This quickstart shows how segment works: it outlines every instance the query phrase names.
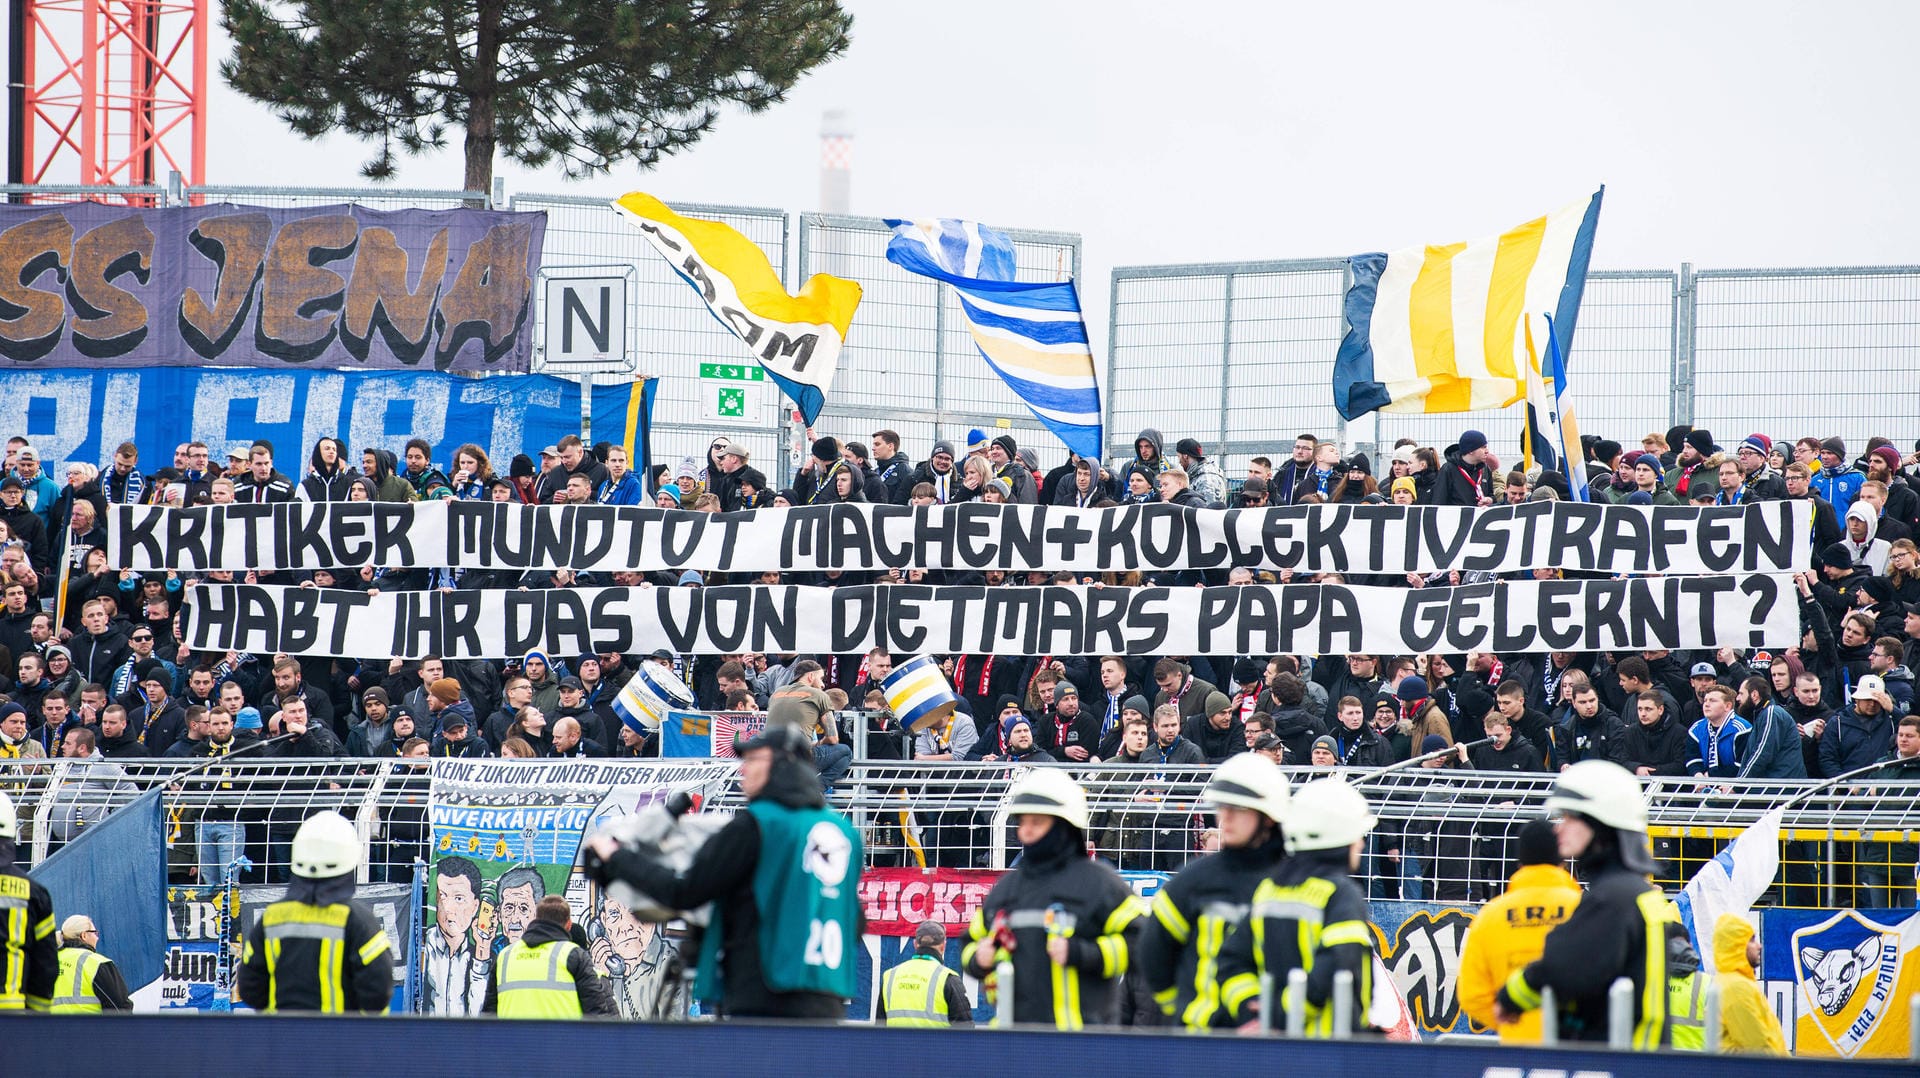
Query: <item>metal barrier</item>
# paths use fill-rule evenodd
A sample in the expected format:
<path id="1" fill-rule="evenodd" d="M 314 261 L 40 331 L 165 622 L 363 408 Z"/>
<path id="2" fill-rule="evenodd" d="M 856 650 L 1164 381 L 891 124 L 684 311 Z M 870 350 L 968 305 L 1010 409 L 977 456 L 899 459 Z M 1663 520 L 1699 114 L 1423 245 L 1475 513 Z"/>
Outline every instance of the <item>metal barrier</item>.
<path id="1" fill-rule="evenodd" d="M 190 881 L 199 858 L 196 828 L 202 822 L 239 823 L 255 871 L 270 879 L 284 872 L 292 831 L 311 812 L 332 808 L 354 819 L 368 845 L 368 879 L 406 880 L 415 856 L 427 856 L 427 777 L 418 760 L 331 759 L 237 762 L 179 782 L 196 761 L 48 761 L 0 765 L 0 788 L 12 795 L 27 831 L 21 848 L 36 863 L 77 832 L 156 784 L 176 787 L 169 800 L 179 881 Z M 1513 833 L 1538 813 L 1555 780 L 1553 775 L 1417 769 L 1385 773 L 1343 772 L 1374 801 L 1380 821 L 1359 874 L 1373 897 L 1479 902 L 1500 892 L 1511 869 Z M 1005 868 L 1018 849 L 1004 798 L 1023 767 L 1000 764 L 912 764 L 868 762 L 855 764 L 830 798 L 863 831 L 869 864 L 894 867 Z M 1913 904 L 1913 857 L 1920 834 L 1920 783 L 1870 780 L 1824 791 L 1790 806 L 1781 828 L 1782 870 L 1770 903 L 1779 906 L 1883 908 Z M 1088 793 L 1092 841 L 1123 870 L 1171 872 L 1215 846 L 1210 816 L 1198 807 L 1210 767 L 1103 764 L 1070 767 Z M 1657 779 L 1649 782 L 1650 820 L 1664 887 L 1674 892 L 1724 845 L 1771 808 L 1816 785 L 1813 781 L 1751 781 L 1729 789 L 1702 779 Z M 1329 769 L 1290 768 L 1295 785 L 1330 773 Z M 743 804 L 736 786 L 716 802 L 723 809 Z"/>
<path id="2" fill-rule="evenodd" d="M 242 759 L 188 776 L 203 760 L 55 760 L 9 763 L 0 769 L 0 790 L 12 797 L 23 826 L 19 852 L 35 864 L 142 793 L 159 785 L 171 788 L 166 800 L 171 882 L 198 883 L 231 856 L 230 847 L 200 843 L 204 824 L 232 825 L 241 851 L 256 865 L 248 882 L 281 882 L 286 878 L 290 842 L 300 823 L 316 811 L 335 810 L 353 820 L 368 848 L 362 881 L 403 881 L 411 879 L 413 860 L 426 857 L 428 777 L 421 760 L 337 759 L 249 761 Z"/>
<path id="3" fill-rule="evenodd" d="M 1064 447 L 1006 387 L 979 356 L 954 293 L 942 284 L 912 275 L 886 261 L 885 250 L 892 231 L 879 219 L 815 214 L 801 214 L 795 282 L 821 271 L 859 281 L 864 292 L 856 323 L 841 354 L 834 390 L 816 427 L 819 433 L 863 440 L 881 427 L 898 431 L 917 461 L 924 459 L 935 439 L 963 440 L 968 428 L 1012 434 L 1022 447 L 1031 446 L 1040 454 L 1043 472 L 1063 460 Z M 1057 280 L 1080 272 L 1081 240 L 1077 234 L 1006 229 L 1014 243 L 1020 277 L 1026 280 Z"/>

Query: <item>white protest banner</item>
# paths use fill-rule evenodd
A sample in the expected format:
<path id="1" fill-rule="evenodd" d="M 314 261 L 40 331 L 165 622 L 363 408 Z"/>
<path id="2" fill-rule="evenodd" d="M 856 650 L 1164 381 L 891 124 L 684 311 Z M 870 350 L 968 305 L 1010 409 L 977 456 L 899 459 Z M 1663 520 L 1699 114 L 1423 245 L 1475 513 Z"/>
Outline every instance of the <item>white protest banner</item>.
<path id="1" fill-rule="evenodd" d="M 1293 654 L 1578 651 L 1792 646 L 1801 636 L 1797 592 L 1791 574 L 1526 581 L 1415 589 L 1321 584 L 1167 587 L 865 585 L 845 587 L 755 586 L 386 592 L 208 583 L 190 588 L 182 635 L 192 651 L 500 659 L 538 649 L 549 654 L 670 651 L 677 654 L 786 653 L 858 653 L 879 645 L 896 654 L 947 653 L 1014 655 Z"/>
<path id="2" fill-rule="evenodd" d="M 1343 504 L 1212 511 L 1161 503 L 1099 509 L 978 503 L 917 507 L 855 503 L 719 514 L 603 505 L 540 506 L 452 500 L 421 503 L 280 503 L 191 507 L 109 506 L 109 564 L 138 571 L 279 570 L 404 566 L 521 570 L 566 568 L 581 572 L 931 569 L 1100 572 L 1252 568 L 1382 574 L 1452 570 L 1506 573 L 1554 567 L 1572 572 L 1706 574 L 1805 571 L 1811 562 L 1810 518 L 1793 502 L 1760 502 L 1721 507 L 1604 505 L 1555 501 L 1482 508 Z"/>

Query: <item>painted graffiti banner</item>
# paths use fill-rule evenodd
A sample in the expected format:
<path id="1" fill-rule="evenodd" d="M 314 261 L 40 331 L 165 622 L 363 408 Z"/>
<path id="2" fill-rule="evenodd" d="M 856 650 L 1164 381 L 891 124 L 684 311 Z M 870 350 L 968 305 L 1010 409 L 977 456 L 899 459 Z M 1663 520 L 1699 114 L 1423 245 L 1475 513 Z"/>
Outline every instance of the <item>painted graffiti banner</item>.
<path id="1" fill-rule="evenodd" d="M 1471 1020 L 1461 1007 L 1457 990 L 1464 940 L 1476 910 L 1437 903 L 1377 900 L 1370 903 L 1372 928 L 1376 939 L 1376 950 L 1418 1033 L 1429 1037 L 1443 1033 L 1490 1033 Z"/>
<path id="2" fill-rule="evenodd" d="M 1340 504 L 1215 511 L 1161 503 L 1096 509 L 976 503 L 917 507 L 857 503 L 723 514 L 600 505 L 548 506 L 446 501 L 379 508 L 341 503 L 196 508 L 114 506 L 107 521 L 114 564 L 145 571 L 309 569 L 409 564 L 488 569 L 570 569 L 581 572 L 931 569 L 1102 572 L 1247 568 L 1394 575 L 1447 571 L 1509 573 L 1545 568 L 1597 573 L 1721 574 L 1804 571 L 1810 564 L 1810 526 L 1806 515 L 1784 501 L 1721 507 L 1651 507 L 1545 502 L 1487 508 Z"/>
<path id="3" fill-rule="evenodd" d="M 403 461 L 405 442 L 417 436 L 432 445 L 432 460 L 449 475 L 454 449 L 469 441 L 485 449 L 503 474 L 513 455 L 553 443 L 579 429 L 580 385 L 545 375 L 478 379 L 431 372 L 336 372 L 313 370 L 229 370 L 163 367 L 132 370 L 0 370 L 0 415 L 21 417 L 17 430 L 32 440 L 46 469 L 59 478 L 66 460 L 106 466 L 119 444 L 131 441 L 148 452 L 170 453 L 175 445 L 196 441 L 207 444 L 211 460 L 223 465 L 230 450 L 245 450 L 258 438 L 277 447 L 277 467 L 298 481 L 307 474 L 306 456 L 321 436 L 338 438 L 348 445 L 350 463 L 357 467 L 365 449 L 386 449 Z M 166 457 L 139 462 L 148 474 L 172 461 Z"/>
<path id="4" fill-rule="evenodd" d="M 650 1020 L 685 1016 L 678 944 L 665 927 L 640 921 L 573 870 L 581 837 L 614 818 L 633 813 L 680 790 L 709 797 L 720 792 L 733 774 L 733 764 L 539 760 L 433 760 L 429 805 L 433 862 L 422 923 L 420 1013 L 457 1016 L 479 1014 L 494 959 L 526 930 L 541 897 L 566 896 L 589 939 L 589 953 L 600 972 L 610 980 L 623 1017 Z"/>
<path id="5" fill-rule="evenodd" d="M 145 985 L 128 985 L 135 1011 L 210 1011 L 230 1006 L 239 950 L 236 935 L 224 913 L 232 891 L 208 887 L 168 887 L 166 892 L 167 916 L 167 949 L 160 977 Z M 228 939 L 236 941 L 234 946 L 223 948 L 223 931 Z M 227 950 L 224 970 L 222 951 Z"/>
<path id="6" fill-rule="evenodd" d="M 224 204 L 156 209 L 77 203 L 66 205 L 0 205 L 0 357 L 14 365 L 46 367 L 231 366 L 527 372 L 531 353 L 531 298 L 546 226 L 545 214 L 462 209 L 381 211 L 353 205 L 277 208 Z"/>
<path id="7" fill-rule="evenodd" d="M 1534 652 L 1791 646 L 1800 636 L 1794 577 L 1773 575 L 1524 581 L 1413 589 L 1325 584 L 1223 586 L 1213 588 L 934 585 L 642 587 L 525 590 L 363 591 L 207 582 L 189 588 L 182 637 L 193 651 L 477 659 L 591 652 L 702 654 L 859 653 L 879 646 L 895 654 L 950 653 L 993 655 L 1415 654 L 1436 651 Z"/>

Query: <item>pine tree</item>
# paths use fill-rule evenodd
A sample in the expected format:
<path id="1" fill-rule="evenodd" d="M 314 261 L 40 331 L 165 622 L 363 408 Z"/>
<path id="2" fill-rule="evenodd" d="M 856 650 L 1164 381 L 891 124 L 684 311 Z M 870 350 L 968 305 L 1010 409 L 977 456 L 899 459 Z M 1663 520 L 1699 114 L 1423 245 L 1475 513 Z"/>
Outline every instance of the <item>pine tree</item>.
<path id="1" fill-rule="evenodd" d="M 411 155 L 445 146 L 450 127 L 465 129 L 465 188 L 490 190 L 496 152 L 533 169 L 558 161 L 570 179 L 606 171 L 625 158 L 646 168 L 704 135 L 727 102 L 758 112 L 779 101 L 806 72 L 845 51 L 853 18 L 831 0 L 221 0 L 223 25 L 235 43 L 235 54 L 221 65 L 221 74 L 236 90 L 267 105 L 295 131 L 310 138 L 340 130 L 380 144 L 361 172 L 377 180 L 394 174 L 397 150 Z"/>

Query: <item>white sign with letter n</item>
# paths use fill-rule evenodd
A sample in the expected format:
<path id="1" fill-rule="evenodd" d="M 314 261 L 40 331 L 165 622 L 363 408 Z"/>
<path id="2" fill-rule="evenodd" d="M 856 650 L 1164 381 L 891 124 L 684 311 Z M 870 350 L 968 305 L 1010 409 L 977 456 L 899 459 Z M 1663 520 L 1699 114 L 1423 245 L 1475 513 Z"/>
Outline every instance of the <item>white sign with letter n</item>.
<path id="1" fill-rule="evenodd" d="M 635 364 L 627 339 L 627 306 L 632 269 L 628 267 L 568 267 L 542 271 L 542 327 L 541 360 L 545 369 L 603 373 L 623 373 L 633 371 Z"/>

